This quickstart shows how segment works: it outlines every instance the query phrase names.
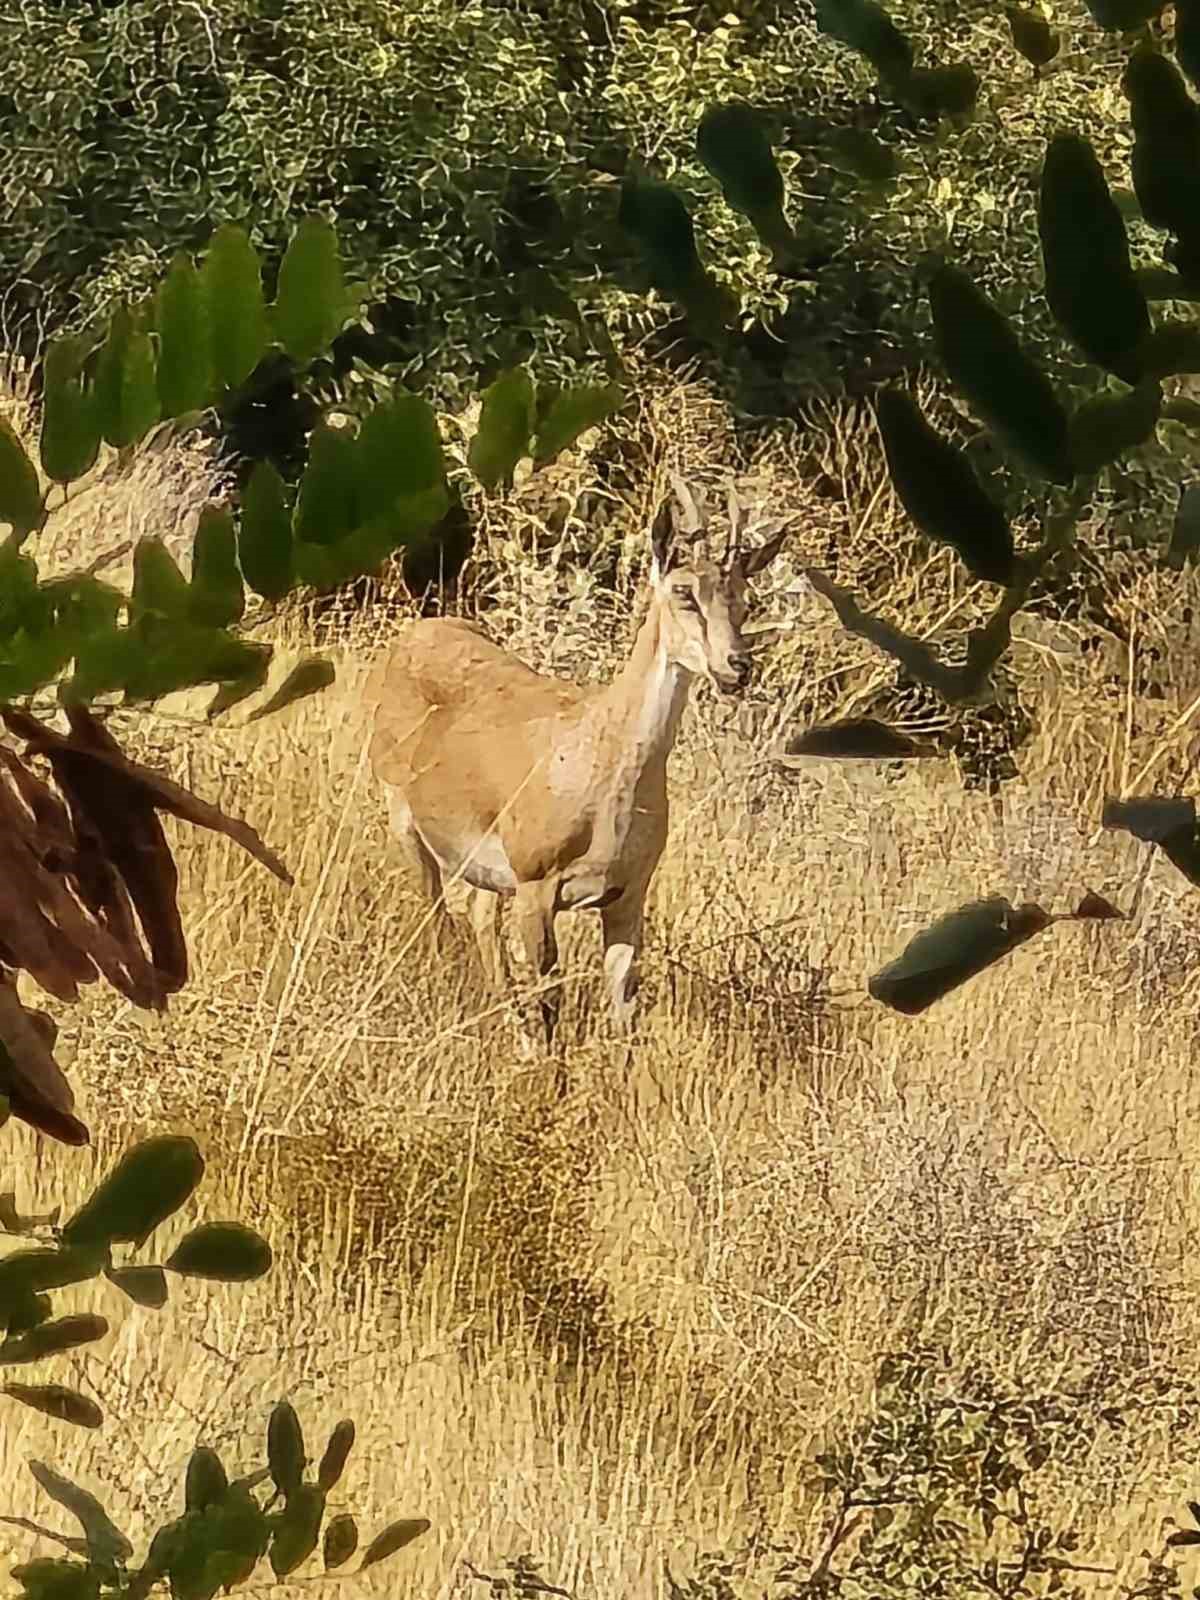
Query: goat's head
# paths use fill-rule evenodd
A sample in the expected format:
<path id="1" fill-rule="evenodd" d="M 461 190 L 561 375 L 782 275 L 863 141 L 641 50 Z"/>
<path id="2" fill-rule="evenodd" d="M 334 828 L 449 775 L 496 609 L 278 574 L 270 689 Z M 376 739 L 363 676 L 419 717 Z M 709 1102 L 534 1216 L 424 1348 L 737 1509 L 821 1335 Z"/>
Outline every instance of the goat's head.
<path id="1" fill-rule="evenodd" d="M 780 553 L 788 524 L 777 527 L 766 540 L 750 547 L 745 541 L 746 513 L 731 486 L 729 494 L 730 530 L 723 556 L 718 561 L 699 554 L 696 541 L 707 529 L 707 522 L 686 482 L 673 476 L 675 503 L 666 498 L 659 507 L 651 532 L 652 559 L 651 582 L 661 613 L 660 628 L 669 659 L 690 672 L 708 679 L 728 695 L 745 689 L 754 666 L 750 646 L 742 631 L 747 612 L 748 584 Z"/>

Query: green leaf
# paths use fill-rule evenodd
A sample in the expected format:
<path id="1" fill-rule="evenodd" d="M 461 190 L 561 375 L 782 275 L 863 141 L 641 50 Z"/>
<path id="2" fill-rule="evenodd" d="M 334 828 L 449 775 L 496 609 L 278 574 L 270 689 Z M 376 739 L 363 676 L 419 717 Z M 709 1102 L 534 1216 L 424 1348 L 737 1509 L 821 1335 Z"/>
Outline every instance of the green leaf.
<path id="1" fill-rule="evenodd" d="M 307 1460 L 302 1426 L 294 1407 L 286 1400 L 280 1400 L 273 1408 L 268 1422 L 267 1443 L 268 1462 L 272 1478 L 280 1495 L 289 1496 L 300 1486 Z"/>
<path id="2" fill-rule="evenodd" d="M 563 451 L 571 447 L 582 434 L 603 422 L 619 408 L 622 398 L 621 389 L 615 385 L 585 385 L 558 392 L 538 422 L 534 439 L 533 458 L 536 464 L 545 465 L 552 461 Z"/>
<path id="3" fill-rule="evenodd" d="M 39 591 L 37 566 L 32 558 L 20 553 L 16 541 L 11 538 L 0 544 L 0 640 L 8 639 L 23 628 L 41 630 L 44 621 L 43 596 Z"/>
<path id="4" fill-rule="evenodd" d="M 334 544 L 359 522 L 358 487 L 360 452 L 356 434 L 346 427 L 335 427 L 321 420 L 310 435 L 308 460 L 299 486 L 294 523 L 295 541 L 316 544 Z M 421 427 L 424 440 L 428 442 L 428 430 L 426 425 Z M 436 439 L 436 420 L 432 420 L 433 432 Z"/>
<path id="5" fill-rule="evenodd" d="M 942 263 L 929 279 L 929 297 L 938 351 L 949 377 L 963 392 L 978 416 L 1033 469 L 1050 481 L 1065 485 L 1072 480 L 1072 467 L 1068 443 L 1068 417 L 1049 380 L 1023 348 L 1012 327 L 962 270 Z"/>
<path id="6" fill-rule="evenodd" d="M 135 330 L 129 308 L 123 303 L 117 306 L 110 319 L 107 337 L 98 357 L 94 386 L 94 401 L 103 439 L 115 448 L 125 449 L 139 442 L 160 417 L 155 354 L 148 334 Z"/>
<path id="7" fill-rule="evenodd" d="M 189 1459 L 185 1481 L 185 1511 L 204 1511 L 211 1504 L 223 1498 L 229 1486 L 226 1472 L 217 1452 L 209 1447 L 199 1445 L 192 1453 Z"/>
<path id="8" fill-rule="evenodd" d="M 1060 37 L 1053 31 L 1040 12 L 1010 4 L 1005 7 L 1013 43 L 1022 56 L 1036 68 L 1044 67 L 1057 56 L 1060 48 Z"/>
<path id="9" fill-rule="evenodd" d="M 336 1570 L 352 1557 L 358 1547 L 358 1532 L 355 1518 L 347 1513 L 332 1518 L 325 1530 L 323 1549 L 323 1561 L 326 1572 Z"/>
<path id="10" fill-rule="evenodd" d="M 213 328 L 206 292 L 206 280 L 185 251 L 175 253 L 156 295 L 155 318 L 159 339 L 157 382 L 161 413 L 164 418 L 178 417 L 208 407 L 214 399 Z"/>
<path id="11" fill-rule="evenodd" d="M 32 1459 L 28 1464 L 31 1473 L 43 1491 L 76 1518 L 82 1528 L 91 1561 L 107 1568 L 124 1564 L 133 1552 L 133 1545 L 112 1521 L 102 1505 L 92 1493 L 64 1477 L 52 1468 Z"/>
<path id="12" fill-rule="evenodd" d="M 905 1015 L 915 1015 L 1015 949 L 1048 926 L 1052 919 L 1039 907 L 1028 903 L 1016 908 L 1004 897 L 994 897 L 957 908 L 911 939 L 901 954 L 869 979 L 868 990 L 872 998 Z"/>
<path id="13" fill-rule="evenodd" d="M 532 380 L 525 368 L 517 367 L 503 373 L 484 391 L 478 428 L 468 450 L 468 466 L 485 489 L 493 489 L 502 482 L 510 482 L 517 463 L 529 450 L 535 415 L 535 400 Z"/>
<path id="14" fill-rule="evenodd" d="M 108 1246 L 115 1242 L 128 1242 L 140 1247 L 163 1221 L 181 1208 L 201 1180 L 206 1165 L 194 1140 L 187 1136 L 166 1135 L 148 1139 L 131 1148 L 62 1230 L 63 1241 L 75 1247 Z"/>
<path id="15" fill-rule="evenodd" d="M 336 673 L 333 663 L 327 658 L 319 656 L 309 656 L 296 665 L 268 701 L 252 713 L 247 721 L 253 721 L 277 712 L 298 700 L 315 694 L 330 686 L 335 681 Z"/>
<path id="16" fill-rule="evenodd" d="M 238 554 L 243 576 L 250 588 L 270 602 L 281 600 L 293 587 L 293 548 L 292 515 L 282 478 L 272 462 L 258 461 L 242 496 L 242 512 L 238 538 Z"/>
<path id="17" fill-rule="evenodd" d="M 391 1524 L 373 1539 L 364 1554 L 359 1568 L 360 1572 L 386 1559 L 412 1542 L 418 1537 L 429 1530 L 431 1523 L 426 1518 L 401 1519 Z"/>
<path id="18" fill-rule="evenodd" d="M 1016 560 L 1011 531 L 1002 509 L 985 493 L 965 455 L 930 426 L 910 394 L 886 388 L 877 395 L 877 412 L 889 474 L 899 500 L 924 535 L 953 547 L 974 577 L 1007 586 L 1015 580 Z"/>
<path id="19" fill-rule="evenodd" d="M 237 539 L 231 514 L 225 507 L 206 505 L 201 511 L 194 539 L 188 613 L 192 622 L 224 629 L 240 621 L 244 613 L 245 601 L 243 582 L 237 561 Z"/>
<path id="20" fill-rule="evenodd" d="M 199 1226 L 185 1236 L 164 1264 L 166 1269 L 187 1276 L 198 1277 L 224 1282 L 247 1282 L 263 1276 L 272 1266 L 272 1253 L 268 1242 L 251 1229 L 240 1224 L 210 1222 Z"/>
<path id="21" fill-rule="evenodd" d="M 80 643 L 93 634 L 112 627 L 119 612 L 127 603 L 126 596 L 115 587 L 87 574 L 74 574 L 51 580 L 42 585 L 42 596 L 52 610 L 56 626 L 66 638 Z"/>
<path id="22" fill-rule="evenodd" d="M 106 1269 L 105 1276 L 124 1294 L 135 1303 L 147 1309 L 161 1309 L 166 1303 L 168 1296 L 167 1280 L 161 1267 L 154 1265 L 130 1265 Z"/>
<path id="23" fill-rule="evenodd" d="M 85 688 L 95 693 L 122 687 L 127 703 L 147 703 L 166 695 L 206 683 L 234 683 L 242 681 L 269 647 L 233 635 L 225 631 L 180 620 L 158 629 L 149 640 L 130 630 L 115 629 L 106 634 L 97 634 L 85 641 L 77 656 L 77 670 L 69 691 L 80 698 Z"/>
<path id="24" fill-rule="evenodd" d="M 357 435 L 355 456 L 358 484 L 356 528 L 389 511 L 397 502 L 444 488 L 446 477 L 442 445 L 436 417 L 428 402 L 398 386 L 390 398 L 373 409 L 364 420 Z"/>
<path id="25" fill-rule="evenodd" d="M 1187 563 L 1195 560 L 1200 552 L 1200 484 L 1192 484 L 1182 488 L 1166 558 L 1167 564 L 1180 571 Z"/>
<path id="26" fill-rule="evenodd" d="M 287 353 L 298 366 L 305 367 L 326 350 L 346 320 L 348 305 L 335 230 L 324 217 L 314 215 L 301 220 L 281 261 L 273 323 L 275 332 Z"/>
<path id="27" fill-rule="evenodd" d="M 0 700 L 16 700 L 32 694 L 55 679 L 70 659 L 75 647 L 75 641 L 58 629 L 33 633 L 22 629 L 0 647 Z"/>
<path id="28" fill-rule="evenodd" d="M 1097 396 L 1083 403 L 1071 419 L 1070 434 L 1072 459 L 1078 472 L 1085 474 L 1098 472 L 1125 453 L 1142 445 L 1153 435 L 1161 412 L 1162 400 L 1161 387 L 1156 379 L 1146 381 L 1122 396 Z"/>
<path id="29" fill-rule="evenodd" d="M 41 528 L 46 513 L 36 469 L 15 431 L 4 417 L 0 417 L 0 523 L 10 526 L 18 544 L 31 533 Z"/>
<path id="30" fill-rule="evenodd" d="M 299 1483 L 288 1493 L 284 1511 L 276 1526 L 269 1554 L 270 1563 L 277 1577 L 288 1576 L 316 1550 L 325 1509 L 325 1493 L 315 1484 Z"/>
<path id="31" fill-rule="evenodd" d="M 317 1479 L 319 1486 L 327 1493 L 334 1488 L 341 1477 L 355 1439 L 356 1429 L 352 1419 L 344 1419 L 338 1423 L 332 1431 L 319 1465 Z"/>
<path id="32" fill-rule="evenodd" d="M 162 540 L 158 537 L 144 536 L 136 544 L 133 561 L 133 580 L 130 601 L 130 625 L 145 636 L 144 624 L 175 623 L 187 617 L 190 606 L 189 584 Z"/>
<path id="33" fill-rule="evenodd" d="M 43 361 L 43 411 L 40 446 L 42 469 L 52 481 L 65 484 L 82 478 L 96 462 L 100 446 L 100 423 L 92 391 L 85 386 L 81 371 L 90 347 L 83 338 L 76 336 L 54 339 L 48 344 Z"/>
<path id="34" fill-rule="evenodd" d="M 96 631 L 77 645 L 75 652 L 75 671 L 61 693 L 63 699 L 86 704 L 97 696 L 122 690 L 137 673 L 145 655 L 145 645 L 141 635 L 129 628 L 114 625 Z"/>
<path id="35" fill-rule="evenodd" d="M 1132 385 L 1138 381 L 1143 370 L 1140 352 L 1151 328 L 1148 307 L 1130 260 L 1126 227 L 1091 145 L 1079 135 L 1061 133 L 1051 139 L 1044 162 L 1039 193 L 1038 219 L 1048 303 L 1055 318 L 1088 358 Z"/>
<path id="36" fill-rule="evenodd" d="M 5 1384 L 0 1392 L 34 1410 L 55 1420 L 89 1428 L 97 1428 L 103 1423 L 103 1413 L 93 1400 L 61 1385 L 27 1385 Z"/>
<path id="37" fill-rule="evenodd" d="M 244 230 L 228 223 L 217 229 L 211 240 L 201 272 L 203 297 L 211 318 L 211 352 L 214 375 L 219 383 L 234 389 L 249 377 L 263 356 L 268 344 L 268 322 L 262 284 L 260 260 Z"/>
<path id="38" fill-rule="evenodd" d="M 106 1335 L 108 1331 L 108 1322 L 102 1317 L 89 1313 L 78 1313 L 43 1322 L 37 1326 L 0 1344 L 0 1363 L 26 1363 L 38 1360 L 92 1343 Z"/>
<path id="39" fill-rule="evenodd" d="M 444 485 L 396 500 L 390 507 L 362 524 L 335 545 L 296 545 L 296 567 L 299 578 L 319 591 L 326 591 L 360 576 L 377 572 L 384 562 L 400 548 L 421 537 L 439 524 L 449 510 L 449 495 Z"/>

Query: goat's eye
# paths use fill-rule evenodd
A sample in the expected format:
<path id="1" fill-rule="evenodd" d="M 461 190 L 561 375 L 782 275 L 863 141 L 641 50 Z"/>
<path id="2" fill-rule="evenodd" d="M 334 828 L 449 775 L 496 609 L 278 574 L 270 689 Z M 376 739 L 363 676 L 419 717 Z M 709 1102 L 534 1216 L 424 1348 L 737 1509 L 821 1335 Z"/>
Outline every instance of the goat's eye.
<path id="1" fill-rule="evenodd" d="M 691 588 L 687 586 L 674 587 L 673 593 L 675 600 L 686 608 L 694 610 L 699 608 L 694 594 Z"/>

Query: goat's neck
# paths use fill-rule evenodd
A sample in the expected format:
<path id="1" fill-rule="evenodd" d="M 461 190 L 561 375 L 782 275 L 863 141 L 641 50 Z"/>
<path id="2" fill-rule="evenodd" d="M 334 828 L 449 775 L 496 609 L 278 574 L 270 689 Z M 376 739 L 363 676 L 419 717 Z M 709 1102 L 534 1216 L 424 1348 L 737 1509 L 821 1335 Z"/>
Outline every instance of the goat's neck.
<path id="1" fill-rule="evenodd" d="M 611 745 L 597 778 L 593 812 L 592 865 L 608 873 L 623 858 L 643 777 L 654 769 L 662 770 L 670 753 L 693 676 L 668 657 L 661 633 L 659 605 L 652 600 L 649 614 L 640 629 L 627 662 L 608 687 L 599 694 L 595 707 Z"/>
<path id="2" fill-rule="evenodd" d="M 628 659 L 603 695 L 611 729 L 619 737 L 620 747 L 617 764 L 634 783 L 643 770 L 667 759 L 672 748 L 693 678 L 688 670 L 669 659 L 662 635 L 660 605 L 652 598 L 650 609 L 637 635 Z"/>

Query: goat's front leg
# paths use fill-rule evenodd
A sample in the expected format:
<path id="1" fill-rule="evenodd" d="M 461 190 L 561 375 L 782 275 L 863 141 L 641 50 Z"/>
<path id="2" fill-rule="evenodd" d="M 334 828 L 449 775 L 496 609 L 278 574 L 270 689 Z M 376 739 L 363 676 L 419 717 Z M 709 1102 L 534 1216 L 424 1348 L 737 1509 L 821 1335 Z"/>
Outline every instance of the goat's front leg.
<path id="1" fill-rule="evenodd" d="M 519 934 L 526 959 L 539 983 L 543 984 L 554 975 L 558 964 L 558 949 L 554 928 L 557 884 L 552 880 L 519 885 L 515 898 L 515 912 Z M 545 1042 L 548 1050 L 552 1047 L 559 1014 L 560 996 L 558 984 L 545 986 L 538 998 L 538 1002 Z"/>
<path id="2" fill-rule="evenodd" d="M 609 992 L 611 1016 L 616 1032 L 627 1035 L 633 1027 L 640 980 L 639 964 L 643 940 L 644 908 L 646 884 L 629 885 L 620 898 L 601 910 L 605 974 Z"/>

